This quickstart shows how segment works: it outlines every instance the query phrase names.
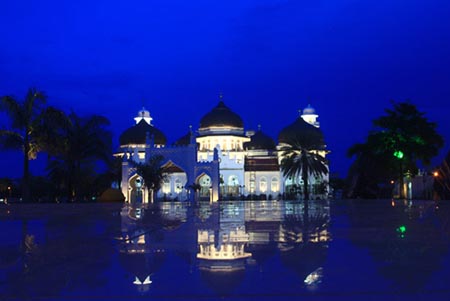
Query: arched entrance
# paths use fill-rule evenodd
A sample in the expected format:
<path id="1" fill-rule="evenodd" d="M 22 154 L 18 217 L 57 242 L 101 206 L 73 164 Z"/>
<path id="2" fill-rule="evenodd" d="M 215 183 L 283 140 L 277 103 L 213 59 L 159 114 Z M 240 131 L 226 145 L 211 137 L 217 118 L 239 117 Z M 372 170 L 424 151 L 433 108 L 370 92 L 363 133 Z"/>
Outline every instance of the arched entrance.
<path id="1" fill-rule="evenodd" d="M 145 190 L 143 180 L 138 174 L 136 174 L 130 178 L 128 188 L 129 186 L 129 197 L 130 203 L 134 204 L 138 204 L 145 203 L 146 201 L 145 194 Z"/>
<path id="2" fill-rule="evenodd" d="M 210 176 L 206 174 L 202 174 L 197 178 L 197 182 L 200 186 L 199 195 L 200 199 L 205 199 L 209 200 L 210 196 L 211 182 L 211 178 Z"/>
<path id="3" fill-rule="evenodd" d="M 179 166 L 170 160 L 162 166 L 165 172 L 165 178 L 162 183 L 161 188 L 157 195 L 159 199 L 167 200 L 182 201 L 189 199 L 189 191 L 186 187 L 188 182 L 188 178 L 187 173 Z"/>
<path id="4" fill-rule="evenodd" d="M 225 198 L 228 197 L 235 197 L 239 196 L 240 185 L 238 176 L 236 175 L 230 175 L 225 179 L 223 179 L 224 185 L 221 185 L 221 193 Z"/>

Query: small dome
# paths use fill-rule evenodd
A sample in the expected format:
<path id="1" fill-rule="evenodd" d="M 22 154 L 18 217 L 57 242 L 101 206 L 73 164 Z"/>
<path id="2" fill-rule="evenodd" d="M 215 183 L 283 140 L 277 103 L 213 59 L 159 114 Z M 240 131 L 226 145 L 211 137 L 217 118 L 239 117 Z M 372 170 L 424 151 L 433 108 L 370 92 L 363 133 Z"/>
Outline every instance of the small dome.
<path id="1" fill-rule="evenodd" d="M 149 124 L 143 119 L 139 123 L 129 128 L 122 133 L 119 139 L 121 146 L 125 145 L 134 144 L 146 144 L 146 138 L 148 132 L 150 137 L 154 136 L 154 143 L 160 145 L 165 145 L 167 140 L 164 134 L 160 130 Z"/>
<path id="2" fill-rule="evenodd" d="M 217 106 L 208 113 L 204 115 L 200 122 L 200 129 L 211 127 L 227 127 L 243 128 L 243 122 L 240 116 L 232 111 L 226 106 L 222 100 L 220 100 Z"/>
<path id="3" fill-rule="evenodd" d="M 255 134 L 251 136 L 251 138 L 250 142 L 245 142 L 244 145 L 244 149 L 249 150 L 255 150 L 259 149 L 264 150 L 274 150 L 276 147 L 274 140 L 269 136 L 264 133 L 260 130 L 258 130 Z"/>
<path id="4" fill-rule="evenodd" d="M 295 139 L 302 141 L 302 140 L 315 141 L 314 143 L 320 146 L 325 147 L 324 138 L 321 130 L 303 120 L 300 116 L 296 121 L 286 127 L 280 132 L 278 137 L 279 143 L 288 143 L 290 140 Z"/>
<path id="5" fill-rule="evenodd" d="M 99 198 L 101 202 L 124 202 L 125 198 L 123 194 L 119 189 L 109 188 L 108 188 L 101 194 Z"/>
<path id="6" fill-rule="evenodd" d="M 190 140 L 191 134 L 189 131 L 188 133 L 181 137 L 173 143 L 176 146 L 185 146 L 190 144 Z"/>
<path id="7" fill-rule="evenodd" d="M 303 114 L 306 115 L 315 115 L 316 113 L 315 109 L 309 104 L 308 105 L 304 110 L 303 108 Z"/>
<path id="8" fill-rule="evenodd" d="M 190 144 L 191 142 L 191 136 L 195 134 L 192 132 L 192 128 L 190 127 L 188 132 L 183 136 L 181 137 L 173 143 L 173 145 L 178 146 L 186 146 Z M 194 140 L 195 142 L 195 139 Z"/>
<path id="9" fill-rule="evenodd" d="M 141 117 L 150 117 L 150 112 L 144 108 L 143 108 L 138 112 L 138 116 Z"/>

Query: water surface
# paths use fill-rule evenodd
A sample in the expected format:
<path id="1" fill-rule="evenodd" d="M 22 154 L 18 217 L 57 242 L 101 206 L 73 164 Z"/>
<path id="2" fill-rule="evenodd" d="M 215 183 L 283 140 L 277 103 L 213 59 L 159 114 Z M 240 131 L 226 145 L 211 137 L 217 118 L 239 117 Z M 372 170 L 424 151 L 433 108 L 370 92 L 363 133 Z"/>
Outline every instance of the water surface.
<path id="1" fill-rule="evenodd" d="M 449 300 L 450 258 L 449 248 L 450 228 L 450 206 L 427 201 L 311 201 L 306 211 L 303 201 L 240 201 L 216 203 L 196 203 L 166 202 L 143 207 L 118 204 L 19 204 L 0 207 L 0 299 L 92 300 L 169 299 L 196 300 L 278 300 L 282 299 L 333 300 Z"/>

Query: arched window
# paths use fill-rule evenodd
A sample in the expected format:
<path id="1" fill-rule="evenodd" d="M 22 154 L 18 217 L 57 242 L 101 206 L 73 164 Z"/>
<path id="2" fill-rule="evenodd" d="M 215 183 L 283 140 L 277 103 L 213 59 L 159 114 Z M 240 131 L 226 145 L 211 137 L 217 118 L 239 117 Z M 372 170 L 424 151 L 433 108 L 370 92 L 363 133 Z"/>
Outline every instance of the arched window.
<path id="1" fill-rule="evenodd" d="M 230 177 L 229 175 L 228 182 L 228 186 L 237 186 L 239 185 L 239 181 L 237 176 L 233 175 L 231 175 Z"/>
<path id="2" fill-rule="evenodd" d="M 267 190 L 267 179 L 265 177 L 261 177 L 260 179 L 259 188 L 262 193 L 265 193 Z"/>
<path id="3" fill-rule="evenodd" d="M 278 192 L 279 190 L 279 181 L 277 177 L 273 177 L 271 180 L 271 191 L 274 192 Z"/>

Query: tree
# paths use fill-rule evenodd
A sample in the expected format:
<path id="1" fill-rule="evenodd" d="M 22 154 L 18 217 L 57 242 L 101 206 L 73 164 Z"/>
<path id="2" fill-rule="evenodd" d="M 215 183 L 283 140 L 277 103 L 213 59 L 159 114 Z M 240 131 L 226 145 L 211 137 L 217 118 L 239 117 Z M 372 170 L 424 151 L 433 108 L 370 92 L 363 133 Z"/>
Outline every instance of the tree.
<path id="1" fill-rule="evenodd" d="M 111 155 L 111 132 L 106 128 L 110 123 L 105 117 L 97 115 L 86 117 L 81 117 L 72 112 L 63 119 L 55 127 L 50 139 L 54 141 L 47 168 L 50 177 L 54 182 L 59 184 L 61 190 L 68 195 L 68 199 L 71 200 L 93 194 L 90 188 L 95 178 L 95 171 L 98 162 L 109 162 Z"/>
<path id="2" fill-rule="evenodd" d="M 27 202 L 30 197 L 30 180 L 29 161 L 36 158 L 38 152 L 44 150 L 45 144 L 43 141 L 44 134 L 47 129 L 45 127 L 45 120 L 59 111 L 53 108 L 46 107 L 46 97 L 44 93 L 34 88 L 30 88 L 27 93 L 23 101 L 16 100 L 13 96 L 4 96 L 0 98 L 0 111 L 4 111 L 11 118 L 11 130 L 6 129 L 0 130 L 0 146 L 5 149 L 21 149 L 24 155 L 23 160 L 22 197 Z"/>
<path id="3" fill-rule="evenodd" d="M 352 198 L 358 197 L 367 198 L 392 197 L 392 188 L 387 192 L 380 189 L 392 180 L 397 177 L 397 166 L 398 162 L 391 152 L 382 149 L 378 146 L 383 143 L 380 139 L 380 135 L 372 133 L 368 136 L 366 143 L 355 144 L 349 149 L 347 153 L 349 157 L 356 157 L 348 173 L 348 196 Z"/>
<path id="4" fill-rule="evenodd" d="M 415 106 L 409 102 L 404 102 L 400 103 L 392 102 L 393 109 L 385 109 L 386 114 L 373 121 L 374 129 L 368 136 L 366 143 L 353 146 L 349 151 L 350 156 L 356 155 L 359 168 L 370 174 L 371 172 L 368 166 L 363 166 L 368 162 L 361 162 L 363 158 L 372 158 L 371 165 L 375 165 L 379 167 L 384 167 L 385 173 L 380 176 L 387 182 L 393 171 L 397 175 L 401 188 L 403 187 L 403 178 L 406 171 L 413 176 L 417 171 L 419 162 L 428 165 L 433 157 L 437 155 L 439 150 L 443 145 L 443 139 L 436 131 L 436 124 L 427 120 L 424 113 L 417 110 Z M 403 193 L 403 189 L 400 189 L 401 197 L 404 197 Z"/>
<path id="5" fill-rule="evenodd" d="M 153 201 L 153 193 L 157 191 L 161 188 L 162 183 L 166 177 L 164 169 L 161 164 L 163 159 L 163 157 L 159 155 L 149 157 L 151 158 L 145 163 L 137 163 L 132 161 L 132 164 L 135 166 L 137 174 L 142 177 L 144 182 L 144 186 L 150 191 L 151 195 L 151 201 Z"/>
<path id="6" fill-rule="evenodd" d="M 328 174 L 327 160 L 319 152 L 324 150 L 324 144 L 322 140 L 313 135 L 303 135 L 289 138 L 285 143 L 285 145 L 281 148 L 282 154 L 281 168 L 284 176 L 295 178 L 300 174 L 303 181 L 303 188 L 305 199 L 305 201 L 309 200 L 308 180 L 310 175 L 319 176 Z M 307 202 L 304 203 L 307 207 Z"/>

